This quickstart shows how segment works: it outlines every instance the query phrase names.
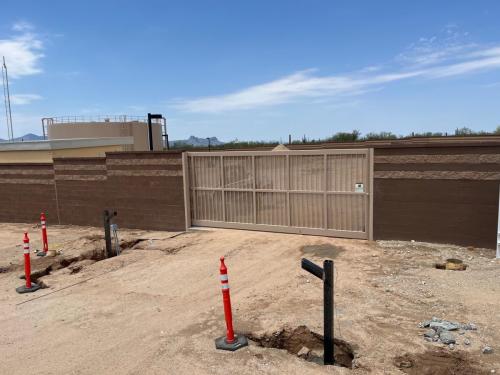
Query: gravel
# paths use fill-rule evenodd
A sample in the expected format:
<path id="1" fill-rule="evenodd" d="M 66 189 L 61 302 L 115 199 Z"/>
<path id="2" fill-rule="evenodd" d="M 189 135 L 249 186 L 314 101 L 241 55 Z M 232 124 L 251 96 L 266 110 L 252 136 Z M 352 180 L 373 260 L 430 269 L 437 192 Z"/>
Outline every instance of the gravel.
<path id="1" fill-rule="evenodd" d="M 439 335 L 439 337 L 440 341 L 444 344 L 455 344 L 456 341 L 454 336 L 451 332 L 447 331 L 442 331 Z"/>
<path id="2" fill-rule="evenodd" d="M 460 335 L 464 334 L 468 331 L 477 331 L 477 326 L 473 323 L 462 324 L 457 322 L 441 319 L 433 316 L 432 319 L 423 321 L 418 324 L 418 327 L 423 328 L 429 328 L 423 334 L 425 340 L 429 342 L 440 342 L 443 344 L 448 345 L 451 350 L 455 349 L 456 339 L 452 331 Z M 464 345 L 469 346 L 471 343 L 468 337 L 463 340 Z M 489 347 L 483 348 L 483 353 L 489 354 Z"/>
<path id="3" fill-rule="evenodd" d="M 490 347 L 490 346 L 486 346 L 482 349 L 482 353 L 485 354 L 492 354 L 493 352 L 493 348 Z"/>

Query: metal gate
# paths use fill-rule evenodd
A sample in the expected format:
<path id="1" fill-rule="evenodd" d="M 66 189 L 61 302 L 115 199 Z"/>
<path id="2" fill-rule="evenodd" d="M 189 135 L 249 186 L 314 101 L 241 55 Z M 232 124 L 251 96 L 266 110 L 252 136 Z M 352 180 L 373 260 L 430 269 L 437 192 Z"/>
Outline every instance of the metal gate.
<path id="1" fill-rule="evenodd" d="M 334 150 L 284 151 L 189 152 L 183 153 L 184 180 L 186 215 L 186 225 L 245 229 L 366 239 L 372 239 L 373 173 L 373 149 L 338 149 Z"/>

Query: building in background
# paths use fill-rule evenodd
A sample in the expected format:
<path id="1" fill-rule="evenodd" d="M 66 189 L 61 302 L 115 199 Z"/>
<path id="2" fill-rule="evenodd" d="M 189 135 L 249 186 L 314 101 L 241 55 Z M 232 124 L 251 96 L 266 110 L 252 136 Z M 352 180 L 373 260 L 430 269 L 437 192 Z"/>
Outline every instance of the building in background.
<path id="1" fill-rule="evenodd" d="M 43 134 L 46 139 L 51 140 L 82 138 L 102 138 L 133 137 L 133 151 L 145 151 L 149 150 L 149 137 L 147 117 L 121 115 L 119 116 L 106 116 L 86 117 L 80 116 L 44 118 L 42 121 Z M 166 137 L 166 122 L 164 118 L 152 120 L 152 128 L 153 150 L 158 151 L 163 150 L 164 146 L 164 141 L 163 137 Z"/>
<path id="2" fill-rule="evenodd" d="M 148 121 L 146 117 L 135 117 L 123 115 L 121 116 L 102 116 L 90 118 L 78 117 L 68 117 L 46 118 L 42 119 L 43 135 L 43 140 L 17 141 L 13 139 L 7 142 L 0 142 L 0 163 L 51 163 L 54 158 L 69 157 L 104 157 L 107 152 L 138 151 L 146 151 L 150 150 Z M 163 137 L 166 137 L 166 120 L 162 117 L 152 121 L 151 128 L 153 151 L 163 150 L 164 146 Z"/>

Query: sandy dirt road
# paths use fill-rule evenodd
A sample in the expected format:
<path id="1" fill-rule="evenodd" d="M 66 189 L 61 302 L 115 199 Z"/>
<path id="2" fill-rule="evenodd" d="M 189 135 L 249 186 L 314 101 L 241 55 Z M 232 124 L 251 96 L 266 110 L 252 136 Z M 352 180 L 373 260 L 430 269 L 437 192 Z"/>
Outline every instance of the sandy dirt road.
<path id="1" fill-rule="evenodd" d="M 39 247 L 38 229 L 24 224 L 0 224 L 0 374 L 325 374 L 475 374 L 500 373 L 500 263 L 494 259 L 494 251 L 404 242 L 372 242 L 321 237 L 228 230 L 199 230 L 186 233 L 154 232 L 125 230 L 120 233 L 125 250 L 119 257 L 94 262 L 99 256 L 88 255 L 102 250 L 103 242 L 100 229 L 68 226 L 49 227 L 49 240 L 62 254 L 50 259 L 33 259 L 34 270 L 46 270 L 52 263 L 57 264 L 39 279 L 47 288 L 26 296 L 15 293 L 15 288 L 21 284 L 22 233 L 27 227 L 33 234 L 33 248 Z M 262 337 L 276 337 L 283 329 L 292 330 L 305 324 L 312 332 L 322 333 L 322 282 L 300 269 L 300 258 L 306 257 L 319 264 L 326 258 L 334 259 L 336 268 L 335 306 L 336 310 L 335 335 L 354 347 L 353 369 L 336 366 L 322 366 L 304 360 L 284 350 L 260 347 L 258 342 L 251 341 L 250 346 L 233 353 L 216 351 L 213 340 L 225 332 L 218 272 L 220 255 L 226 255 L 236 331 L 247 333 L 256 340 Z M 434 316 L 465 323 L 474 322 L 479 330 L 457 336 L 457 346 L 452 350 L 442 344 L 425 341 L 418 323 Z M 434 264 L 450 257 L 462 258 L 470 266 L 464 271 L 445 271 L 434 268 Z M 494 350 L 493 354 L 482 354 L 480 349 L 489 344 Z M 464 338 L 470 339 L 471 345 L 463 345 Z"/>

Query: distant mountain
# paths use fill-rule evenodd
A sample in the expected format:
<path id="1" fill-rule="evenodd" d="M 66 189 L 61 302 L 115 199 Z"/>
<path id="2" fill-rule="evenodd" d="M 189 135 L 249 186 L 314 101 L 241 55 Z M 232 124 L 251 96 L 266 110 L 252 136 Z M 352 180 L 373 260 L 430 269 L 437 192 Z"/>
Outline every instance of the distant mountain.
<path id="1" fill-rule="evenodd" d="M 189 146 L 192 147 L 208 147 L 208 143 L 209 143 L 208 139 L 210 139 L 210 145 L 213 146 L 218 146 L 223 144 L 225 143 L 220 141 L 215 137 L 205 138 L 201 138 L 193 136 L 191 136 L 187 139 L 183 140 L 179 140 L 169 141 L 170 146 L 175 147 Z"/>
<path id="2" fill-rule="evenodd" d="M 33 141 L 42 140 L 44 139 L 43 136 L 40 136 L 32 133 L 28 133 L 24 135 L 23 136 L 14 138 L 13 140 L 14 142 L 29 141 Z M 1 139 L 0 138 L 0 142 L 7 142 L 7 140 Z"/>

